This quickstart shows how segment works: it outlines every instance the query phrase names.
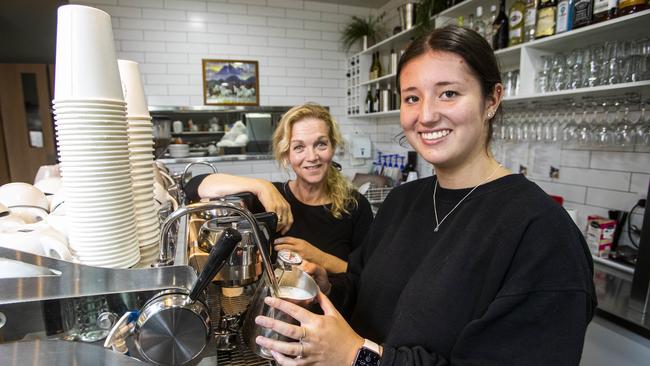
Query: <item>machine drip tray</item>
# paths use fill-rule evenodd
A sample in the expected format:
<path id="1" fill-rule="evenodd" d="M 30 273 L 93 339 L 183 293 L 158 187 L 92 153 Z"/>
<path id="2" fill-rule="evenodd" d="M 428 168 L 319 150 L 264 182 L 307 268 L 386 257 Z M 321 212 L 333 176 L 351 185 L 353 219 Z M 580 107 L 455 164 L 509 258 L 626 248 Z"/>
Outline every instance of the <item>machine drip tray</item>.
<path id="1" fill-rule="evenodd" d="M 226 351 L 222 350 L 216 351 L 217 359 L 217 365 L 250 366 L 271 366 L 275 365 L 274 361 L 265 359 L 257 355 L 250 350 L 243 341 L 243 337 L 241 333 L 241 324 L 244 320 L 239 316 L 245 312 L 252 298 L 255 286 L 249 286 L 242 288 L 242 293 L 236 296 L 225 296 L 219 287 L 214 284 L 208 287 L 207 294 L 207 301 L 213 321 L 213 330 L 215 334 L 219 333 L 222 317 L 235 317 L 239 319 L 239 323 L 237 327 L 237 342 L 234 349 Z"/>

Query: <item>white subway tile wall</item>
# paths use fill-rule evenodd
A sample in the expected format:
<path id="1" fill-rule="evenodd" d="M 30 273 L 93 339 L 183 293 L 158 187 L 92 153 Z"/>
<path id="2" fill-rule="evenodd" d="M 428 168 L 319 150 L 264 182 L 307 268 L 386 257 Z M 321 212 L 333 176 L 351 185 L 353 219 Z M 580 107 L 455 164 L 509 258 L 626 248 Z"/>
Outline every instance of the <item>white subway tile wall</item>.
<path id="1" fill-rule="evenodd" d="M 261 105 L 293 105 L 311 101 L 327 105 L 347 136 L 358 133 L 369 126 L 376 130 L 376 121 L 360 120 L 348 121 L 343 106 L 346 100 L 344 91 L 346 54 L 339 49 L 339 31 L 352 15 L 363 16 L 377 14 L 377 10 L 367 8 L 299 0 L 72 0 L 71 3 L 83 4 L 99 8 L 110 14 L 112 18 L 118 57 L 139 61 L 149 105 L 203 105 L 201 60 L 213 58 L 255 60 L 259 61 Z M 352 166 L 348 154 L 339 158 L 346 174 L 351 177 L 356 172 L 367 172 L 371 165 L 369 160 L 360 166 Z M 269 177 L 280 174 L 275 162 L 268 162 L 275 170 L 266 169 L 264 164 L 251 164 L 247 174 Z"/>

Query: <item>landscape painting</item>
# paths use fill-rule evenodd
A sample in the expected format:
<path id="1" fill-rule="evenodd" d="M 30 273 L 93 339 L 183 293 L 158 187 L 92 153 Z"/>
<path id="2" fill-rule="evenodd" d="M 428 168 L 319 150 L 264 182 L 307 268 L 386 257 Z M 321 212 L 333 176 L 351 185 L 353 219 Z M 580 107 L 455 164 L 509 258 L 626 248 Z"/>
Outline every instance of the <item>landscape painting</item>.
<path id="1" fill-rule="evenodd" d="M 259 86 L 258 65 L 258 61 L 226 60 L 215 60 L 203 59 L 203 84 L 204 104 L 209 105 L 250 105 L 255 106 L 259 105 Z"/>

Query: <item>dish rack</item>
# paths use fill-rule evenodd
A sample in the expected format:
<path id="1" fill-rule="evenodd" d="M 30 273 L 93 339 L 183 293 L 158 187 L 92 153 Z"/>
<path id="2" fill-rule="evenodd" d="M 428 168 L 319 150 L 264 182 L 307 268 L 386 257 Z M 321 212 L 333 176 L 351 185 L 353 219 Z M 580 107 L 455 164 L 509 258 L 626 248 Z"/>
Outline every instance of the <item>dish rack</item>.
<path id="1" fill-rule="evenodd" d="M 371 187 L 363 194 L 367 199 L 371 205 L 373 215 L 377 215 L 376 214 L 379 208 L 393 187 Z"/>

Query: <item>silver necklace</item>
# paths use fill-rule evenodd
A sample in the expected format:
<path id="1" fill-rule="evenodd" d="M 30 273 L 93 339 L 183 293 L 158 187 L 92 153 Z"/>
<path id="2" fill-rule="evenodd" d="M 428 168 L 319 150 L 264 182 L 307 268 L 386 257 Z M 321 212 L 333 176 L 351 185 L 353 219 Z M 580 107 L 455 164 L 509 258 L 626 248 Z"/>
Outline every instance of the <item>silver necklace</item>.
<path id="1" fill-rule="evenodd" d="M 486 183 L 496 172 L 501 165 L 500 163 L 487 178 L 476 186 L 471 189 L 447 214 L 439 222 L 437 213 L 436 202 L 436 195 L 438 183 L 438 179 L 436 176 L 436 181 L 434 187 L 433 198 L 434 214 L 436 222 L 436 225 L 433 232 L 438 232 L 440 226 L 451 213 L 475 190 L 480 186 Z"/>

